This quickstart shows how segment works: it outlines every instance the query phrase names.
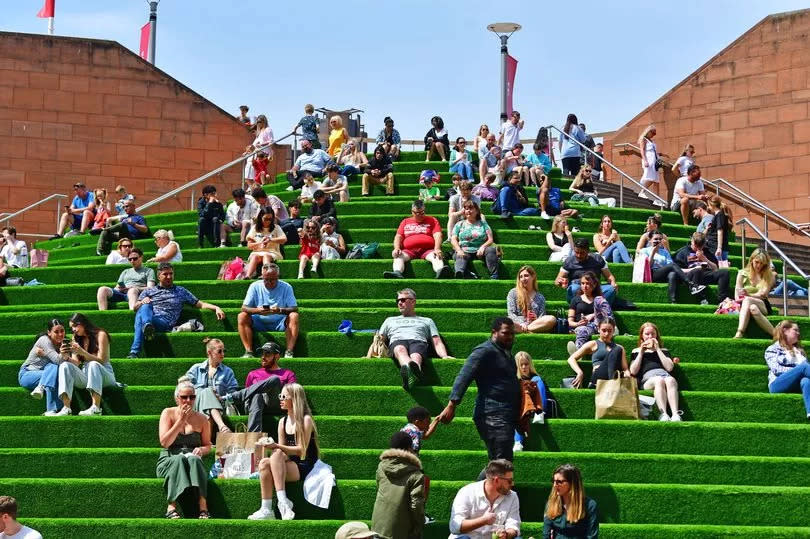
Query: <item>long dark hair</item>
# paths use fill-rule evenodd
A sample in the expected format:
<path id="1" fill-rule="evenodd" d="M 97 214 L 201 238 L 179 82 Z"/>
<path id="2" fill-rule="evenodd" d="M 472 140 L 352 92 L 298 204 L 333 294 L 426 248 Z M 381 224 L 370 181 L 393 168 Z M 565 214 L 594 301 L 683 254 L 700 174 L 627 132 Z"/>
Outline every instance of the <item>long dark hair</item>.
<path id="1" fill-rule="evenodd" d="M 35 341 L 39 339 L 40 337 L 45 336 L 52 331 L 54 327 L 58 326 L 62 326 L 64 329 L 64 323 L 60 320 L 55 318 L 48 321 L 46 325 L 46 331 L 41 332 L 35 336 Z"/>
<path id="2" fill-rule="evenodd" d="M 271 208 L 263 208 L 258 214 L 256 218 L 255 223 L 256 230 L 261 232 L 264 228 L 263 223 L 263 218 L 265 215 L 269 215 L 273 218 L 269 229 L 272 232 L 276 226 L 274 210 Z"/>
<path id="3" fill-rule="evenodd" d="M 584 278 L 590 282 L 592 286 L 592 295 L 595 299 L 595 297 L 603 295 L 600 284 L 600 281 L 594 272 L 590 271 L 587 271 L 580 276 L 580 280 Z M 577 295 L 584 295 L 584 291 L 581 287 L 577 292 Z"/>
<path id="4" fill-rule="evenodd" d="M 578 125 L 578 120 L 575 114 L 572 113 L 567 115 L 566 123 L 563 130 L 565 134 L 569 134 L 572 125 Z"/>
<path id="5" fill-rule="evenodd" d="M 435 127 L 436 129 L 440 130 L 444 128 L 444 123 L 441 117 L 437 116 L 435 116 L 431 118 L 431 125 Z M 435 126 L 433 125 L 434 123 L 435 121 Z"/>
<path id="6" fill-rule="evenodd" d="M 78 312 L 73 314 L 69 320 L 70 324 L 80 325 L 84 327 L 86 336 L 82 337 L 74 335 L 74 339 L 78 341 L 80 345 L 86 349 L 88 353 L 94 354 L 98 352 L 98 333 L 103 330 L 95 325 L 84 315 Z"/>

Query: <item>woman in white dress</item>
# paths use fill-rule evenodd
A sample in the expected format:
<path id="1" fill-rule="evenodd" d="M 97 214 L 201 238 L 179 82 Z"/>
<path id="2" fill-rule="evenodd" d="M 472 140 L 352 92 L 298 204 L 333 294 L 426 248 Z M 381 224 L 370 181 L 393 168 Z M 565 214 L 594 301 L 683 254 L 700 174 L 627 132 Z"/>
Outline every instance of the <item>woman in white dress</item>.
<path id="1" fill-rule="evenodd" d="M 641 161 L 643 172 L 640 182 L 643 186 L 651 191 L 656 195 L 659 194 L 658 190 L 659 178 L 656 164 L 658 160 L 659 154 L 655 143 L 652 139 L 656 136 L 656 127 L 651 123 L 642 133 L 638 140 L 641 156 Z M 649 198 L 646 193 L 643 191 L 639 193 L 639 198 Z"/>

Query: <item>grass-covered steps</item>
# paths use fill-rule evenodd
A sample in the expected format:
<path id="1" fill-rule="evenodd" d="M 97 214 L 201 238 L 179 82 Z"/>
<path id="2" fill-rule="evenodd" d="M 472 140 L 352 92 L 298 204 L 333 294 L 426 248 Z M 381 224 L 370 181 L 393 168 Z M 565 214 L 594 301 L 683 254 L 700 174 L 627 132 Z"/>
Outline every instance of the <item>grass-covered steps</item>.
<path id="1" fill-rule="evenodd" d="M 600 522 L 628 523 L 754 525 L 760 523 L 760 511 L 766 511 L 770 518 L 786 526 L 803 526 L 810 518 L 810 487 L 788 487 L 615 483 L 607 484 L 587 483 L 587 494 L 598 501 Z M 85 518 L 134 517 L 163 514 L 165 502 L 160 495 L 162 484 L 160 479 L 118 479 L 0 479 L 0 490 L 13 493 L 30 517 L 66 517 L 81 513 Z M 375 480 L 339 480 L 328 509 L 319 509 L 304 502 L 300 495 L 300 484 L 289 488 L 295 504 L 297 519 L 369 519 L 372 512 L 376 491 Z M 244 519 L 257 508 L 260 499 L 258 482 L 247 480 L 209 481 L 208 505 L 213 517 Z M 518 476 L 515 488 L 521 498 L 521 519 L 529 521 L 542 521 L 544 506 L 549 490 L 547 483 L 524 483 Z M 426 511 L 438 515 L 449 514 L 456 491 L 470 481 L 432 481 Z M 83 496 L 73 494 L 93 488 L 106 495 L 96 497 L 94 504 L 87 504 Z M 661 513 L 649 510 L 650 505 L 657 507 L 671 504 L 670 510 Z M 794 504 L 786 505 L 778 494 L 789 494 Z M 61 500 L 56 507 L 52 502 L 53 498 Z"/>

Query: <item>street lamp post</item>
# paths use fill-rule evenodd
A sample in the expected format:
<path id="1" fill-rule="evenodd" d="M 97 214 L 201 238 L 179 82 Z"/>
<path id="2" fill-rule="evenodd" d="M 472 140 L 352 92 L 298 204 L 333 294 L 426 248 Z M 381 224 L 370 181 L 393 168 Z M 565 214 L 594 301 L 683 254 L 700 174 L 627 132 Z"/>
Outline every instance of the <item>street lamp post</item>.
<path id="1" fill-rule="evenodd" d="M 501 45 L 501 71 L 500 75 L 501 97 L 501 115 L 500 113 L 501 122 L 507 121 L 507 114 L 506 110 L 507 106 L 507 54 L 508 56 L 507 42 L 513 33 L 521 29 L 521 25 L 516 23 L 502 22 L 500 23 L 493 23 L 488 25 L 487 29 L 495 34 L 499 37 Z"/>
<path id="2" fill-rule="evenodd" d="M 148 60 L 150 64 L 155 65 L 156 34 L 157 14 L 157 7 L 160 0 L 149 0 L 150 12 L 149 20 L 150 22 L 150 34 L 148 50 Z"/>

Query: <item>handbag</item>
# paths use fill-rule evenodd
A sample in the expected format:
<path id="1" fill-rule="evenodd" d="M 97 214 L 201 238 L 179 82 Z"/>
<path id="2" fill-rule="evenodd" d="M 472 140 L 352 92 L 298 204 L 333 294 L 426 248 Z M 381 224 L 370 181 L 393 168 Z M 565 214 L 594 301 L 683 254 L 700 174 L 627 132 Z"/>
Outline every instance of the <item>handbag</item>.
<path id="1" fill-rule="evenodd" d="M 729 269 L 730 267 L 730 262 L 727 260 L 719 260 L 717 265 L 719 269 Z"/>
<path id="2" fill-rule="evenodd" d="M 595 419 L 639 419 L 640 415 L 637 382 L 635 377 L 623 377 L 618 370 L 615 377 L 608 380 L 597 380 L 595 394 Z"/>
<path id="3" fill-rule="evenodd" d="M 48 262 L 49 254 L 48 250 L 39 249 L 35 249 L 30 252 L 30 267 L 34 268 L 39 267 L 46 267 Z"/>
<path id="4" fill-rule="evenodd" d="M 223 280 L 236 280 L 241 275 L 244 270 L 245 266 L 244 262 L 239 256 L 228 262 L 222 277 Z"/>
<path id="5" fill-rule="evenodd" d="M 370 346 L 366 355 L 367 358 L 384 358 L 390 357 L 390 353 L 389 348 L 385 339 L 379 332 L 375 332 Z"/>
<path id="6" fill-rule="evenodd" d="M 636 255 L 633 265 L 632 283 L 647 283 L 651 282 L 651 270 L 649 258 L 648 256 L 639 252 Z"/>
<path id="7" fill-rule="evenodd" d="M 738 314 L 740 311 L 741 303 L 731 298 L 726 298 L 719 304 L 714 314 Z"/>

